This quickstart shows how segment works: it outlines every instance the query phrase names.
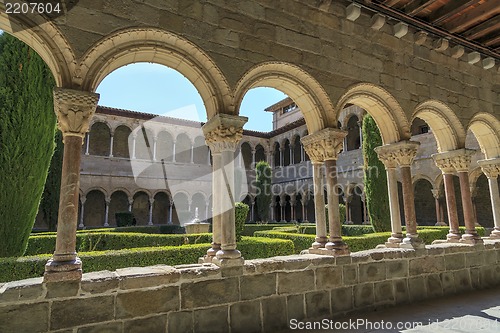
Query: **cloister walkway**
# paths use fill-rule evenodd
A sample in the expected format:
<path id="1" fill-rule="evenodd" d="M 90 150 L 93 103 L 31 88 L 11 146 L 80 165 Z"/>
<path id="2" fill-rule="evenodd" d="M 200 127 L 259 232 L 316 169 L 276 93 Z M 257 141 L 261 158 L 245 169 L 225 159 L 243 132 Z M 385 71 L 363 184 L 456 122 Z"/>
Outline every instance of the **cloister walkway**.
<path id="1" fill-rule="evenodd" d="M 355 314 L 332 319 L 338 323 L 363 323 L 355 329 L 348 329 L 300 330 L 300 332 L 344 332 L 363 333 L 380 332 L 389 333 L 393 332 L 412 333 L 441 333 L 462 332 L 466 333 L 475 332 L 493 333 L 500 332 L 500 286 L 496 288 L 467 292 L 451 296 L 427 300 L 402 306 L 390 307 L 382 310 Z M 407 327 L 413 324 L 417 327 L 411 328 L 395 329 L 399 322 Z M 299 331 L 290 329 L 282 332 Z M 376 325 L 385 325 L 383 329 Z"/>

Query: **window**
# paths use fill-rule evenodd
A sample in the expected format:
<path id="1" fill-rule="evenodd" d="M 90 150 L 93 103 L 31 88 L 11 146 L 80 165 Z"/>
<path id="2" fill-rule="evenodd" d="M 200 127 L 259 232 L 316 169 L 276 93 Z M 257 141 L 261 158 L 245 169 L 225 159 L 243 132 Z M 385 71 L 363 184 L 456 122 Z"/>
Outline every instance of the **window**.
<path id="1" fill-rule="evenodd" d="M 296 109 L 297 107 L 295 103 L 293 103 L 291 104 L 286 106 L 282 108 L 282 114 L 288 113 Z"/>

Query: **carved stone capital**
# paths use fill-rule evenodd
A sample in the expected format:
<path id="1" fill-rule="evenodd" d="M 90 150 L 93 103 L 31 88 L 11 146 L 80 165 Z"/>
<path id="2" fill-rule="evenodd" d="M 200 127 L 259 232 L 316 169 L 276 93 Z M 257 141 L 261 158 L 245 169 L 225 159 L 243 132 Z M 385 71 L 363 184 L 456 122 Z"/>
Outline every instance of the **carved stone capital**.
<path id="1" fill-rule="evenodd" d="M 230 151 L 234 152 L 237 148 L 240 141 L 243 135 L 243 126 L 249 118 L 245 117 L 223 114 L 218 114 L 203 125 L 202 129 L 204 133 L 206 143 L 213 153 L 219 153 L 223 151 Z"/>
<path id="2" fill-rule="evenodd" d="M 500 175 L 500 158 L 493 158 L 495 159 L 479 160 L 478 163 L 481 167 L 484 174 L 489 178 L 497 179 Z"/>
<path id="3" fill-rule="evenodd" d="M 58 126 L 64 136 L 78 136 L 82 138 L 89 129 L 89 123 L 96 109 L 99 98 L 99 94 L 76 90 L 59 88 L 54 88 L 53 97 L 54 95 L 54 108 L 58 121 Z"/>
<path id="4" fill-rule="evenodd" d="M 435 199 L 439 199 L 443 197 L 443 194 L 441 190 L 439 189 L 432 189 L 431 191 L 433 195 L 433 196 Z"/>
<path id="5" fill-rule="evenodd" d="M 327 160 L 337 160 L 339 154 L 343 146 L 343 139 L 348 133 L 345 131 L 333 128 L 326 128 L 324 129 L 304 137 L 301 140 L 305 150 L 310 158 L 312 162 L 318 163 Z"/>
<path id="6" fill-rule="evenodd" d="M 443 173 L 452 173 L 451 167 L 458 172 L 468 172 L 469 167 L 471 162 L 471 158 L 475 151 L 476 150 L 466 149 L 459 149 L 452 151 L 441 153 L 431 155 L 434 158 L 436 165 L 440 168 Z"/>
<path id="7" fill-rule="evenodd" d="M 420 144 L 419 142 L 409 141 L 401 141 L 396 143 L 390 144 L 375 148 L 380 160 L 382 161 L 387 168 L 394 168 L 396 164 L 402 167 L 410 167 L 417 153 L 418 148 Z"/>

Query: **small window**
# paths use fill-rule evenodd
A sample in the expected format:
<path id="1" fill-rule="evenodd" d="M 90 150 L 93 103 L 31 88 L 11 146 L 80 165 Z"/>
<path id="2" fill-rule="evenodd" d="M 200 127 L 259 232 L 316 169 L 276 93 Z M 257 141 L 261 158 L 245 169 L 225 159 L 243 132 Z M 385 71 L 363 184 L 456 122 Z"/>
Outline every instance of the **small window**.
<path id="1" fill-rule="evenodd" d="M 282 112 L 283 114 L 288 113 L 296 109 L 296 107 L 297 107 L 295 103 L 293 103 L 291 104 L 286 106 L 282 108 Z"/>
<path id="2" fill-rule="evenodd" d="M 424 134 L 429 132 L 429 127 L 426 125 L 421 125 L 423 126 L 419 126 L 419 134 Z"/>

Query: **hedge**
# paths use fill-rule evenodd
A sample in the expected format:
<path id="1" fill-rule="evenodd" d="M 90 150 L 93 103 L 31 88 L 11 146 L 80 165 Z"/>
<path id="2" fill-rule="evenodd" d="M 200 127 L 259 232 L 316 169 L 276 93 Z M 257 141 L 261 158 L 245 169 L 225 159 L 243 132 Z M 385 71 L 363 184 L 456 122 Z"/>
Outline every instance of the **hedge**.
<path id="1" fill-rule="evenodd" d="M 342 225 L 342 236 L 355 236 L 367 234 L 374 233 L 373 227 L 370 225 Z M 313 224 L 302 224 L 298 226 L 290 226 L 282 227 L 284 226 L 276 227 L 272 228 L 272 230 L 278 231 L 305 234 L 315 235 L 316 231 L 316 226 Z"/>
<path id="2" fill-rule="evenodd" d="M 346 236 L 342 238 L 349 246 L 351 252 L 373 249 L 380 244 L 384 244 L 392 232 L 383 232 L 381 233 L 372 233 L 359 236 Z M 315 235 L 292 233 L 272 230 L 270 231 L 259 231 L 255 233 L 256 236 L 292 240 L 295 248 L 295 253 L 299 253 L 303 250 L 308 249 L 315 240 Z M 430 244 L 435 240 L 445 240 L 449 229 L 446 227 L 419 227 L 418 234 L 425 244 Z M 484 235 L 484 228 L 478 226 L 477 230 L 480 236 Z M 465 231 L 465 227 L 460 227 L 461 234 Z"/>
<path id="3" fill-rule="evenodd" d="M 278 227 L 290 226 L 294 228 L 295 224 L 286 224 L 282 223 L 278 224 L 277 223 L 271 224 L 251 224 L 245 223 L 245 227 L 242 234 L 244 236 L 253 236 L 254 232 L 258 231 L 273 230 L 273 228 Z"/>
<path id="4" fill-rule="evenodd" d="M 157 246 L 179 246 L 185 244 L 211 243 L 212 234 L 207 233 L 203 234 L 181 235 L 156 234 L 134 233 L 101 232 L 99 233 L 93 232 L 91 233 L 78 233 L 76 236 L 76 244 L 77 252 L 99 251 L 112 250 L 119 250 L 129 248 L 154 247 Z M 37 235 L 29 237 L 28 246 L 24 256 L 54 253 L 55 245 L 56 235 Z"/>
<path id="5" fill-rule="evenodd" d="M 88 272 L 104 270 L 113 270 L 126 267 L 141 267 L 160 264 L 173 265 L 197 263 L 199 257 L 204 256 L 211 244 L 192 244 L 180 246 L 171 246 L 127 249 L 119 250 L 84 252 L 79 253 L 79 257 L 82 259 L 84 272 Z M 51 257 L 50 253 L 42 255 L 16 258 L 6 258 L 0 259 L 0 282 L 4 282 L 42 276 L 46 261 Z M 254 237 L 243 237 L 242 242 L 238 243 L 238 247 L 245 259 L 252 259 L 294 254 L 294 249 L 292 241 Z"/>
<path id="6" fill-rule="evenodd" d="M 151 226 L 147 226 L 129 226 L 125 227 L 105 228 L 99 227 L 77 230 L 77 234 L 84 233 L 117 232 L 131 232 L 153 234 L 185 234 L 185 228 L 179 225 L 155 225 Z M 32 231 L 32 235 L 56 235 L 56 232 L 36 231 Z"/>

